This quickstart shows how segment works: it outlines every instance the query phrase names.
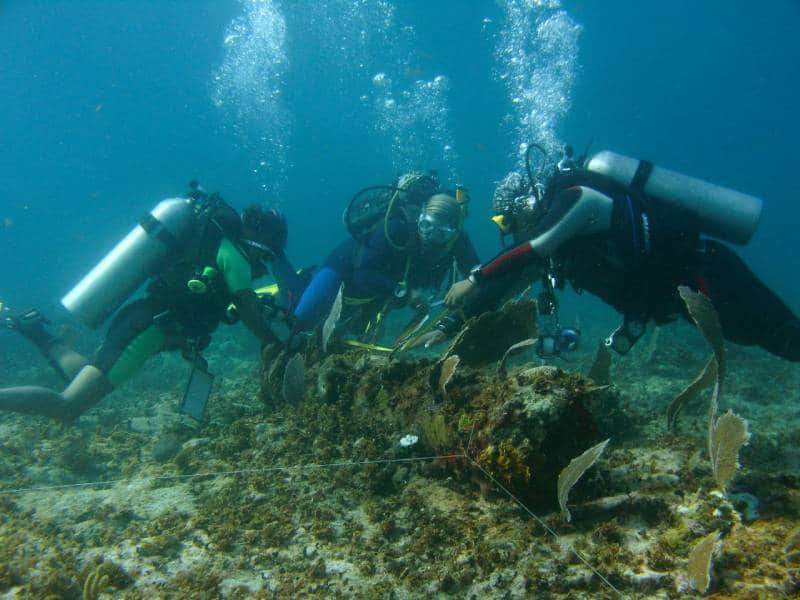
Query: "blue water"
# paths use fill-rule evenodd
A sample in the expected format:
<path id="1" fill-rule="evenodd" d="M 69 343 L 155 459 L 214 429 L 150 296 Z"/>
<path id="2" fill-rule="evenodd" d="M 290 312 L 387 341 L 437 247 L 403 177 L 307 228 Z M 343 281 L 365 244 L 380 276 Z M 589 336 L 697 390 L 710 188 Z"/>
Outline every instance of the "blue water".
<path id="1" fill-rule="evenodd" d="M 317 2 L 6 0 L 0 8 L 0 140 L 0 299 L 14 306 L 36 305 L 58 315 L 58 298 L 161 197 L 180 194 L 193 177 L 240 207 L 255 202 L 281 206 L 290 221 L 289 255 L 298 265 L 319 262 L 344 233 L 339 216 L 349 197 L 362 186 L 386 182 L 407 166 L 436 168 L 450 184 L 463 182 L 473 195 L 468 228 L 485 259 L 497 252 L 497 236 L 488 220 L 493 184 L 518 163 L 518 144 L 532 137 L 617 150 L 765 198 L 766 206 L 760 230 L 743 254 L 754 269 L 796 309 L 800 309 L 800 293 L 794 249 L 800 216 L 795 143 L 800 137 L 800 44 L 794 30 L 800 16 L 796 0 L 773 0 L 765 7 L 747 1 L 643 2 L 633 0 L 540 2 L 497 2 L 453 0 L 432 3 L 366 0 Z M 513 90 L 514 77 L 531 78 L 526 69 L 538 69 L 544 83 L 539 90 Z M 508 20 L 508 15 L 553 25 L 543 35 Z M 516 73 L 497 53 L 505 46 L 524 57 Z M 533 110 L 546 126 L 523 123 L 521 115 Z"/>

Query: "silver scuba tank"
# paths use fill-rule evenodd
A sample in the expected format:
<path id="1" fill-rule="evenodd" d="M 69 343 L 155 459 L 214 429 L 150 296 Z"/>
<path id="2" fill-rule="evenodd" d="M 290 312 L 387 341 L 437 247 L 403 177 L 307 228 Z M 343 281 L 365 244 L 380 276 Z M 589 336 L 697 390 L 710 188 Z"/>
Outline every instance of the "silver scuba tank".
<path id="1" fill-rule="evenodd" d="M 96 328 L 118 309 L 139 286 L 155 273 L 160 264 L 170 253 L 179 251 L 191 231 L 194 218 L 194 208 L 191 200 L 184 198 L 169 198 L 162 201 L 124 238 L 70 291 L 62 298 L 61 303 L 77 318 L 90 328 Z"/>
<path id="2" fill-rule="evenodd" d="M 623 186 L 639 185 L 647 195 L 691 220 L 693 225 L 702 233 L 738 244 L 746 244 L 751 238 L 759 223 L 763 203 L 759 198 L 688 176 L 642 161 L 609 151 L 601 151 L 588 160 L 586 167 L 589 171 L 609 177 Z"/>

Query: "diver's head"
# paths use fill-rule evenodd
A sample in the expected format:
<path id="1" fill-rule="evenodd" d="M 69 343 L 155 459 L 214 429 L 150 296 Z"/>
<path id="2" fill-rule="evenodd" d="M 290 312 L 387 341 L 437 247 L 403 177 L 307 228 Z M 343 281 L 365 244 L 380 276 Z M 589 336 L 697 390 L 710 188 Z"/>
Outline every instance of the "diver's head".
<path id="1" fill-rule="evenodd" d="M 431 195 L 424 203 L 417 222 L 417 229 L 419 237 L 425 245 L 443 246 L 454 240 L 460 232 L 463 222 L 462 208 L 454 197 L 443 193 Z"/>
<path id="2" fill-rule="evenodd" d="M 525 238 L 527 233 L 535 227 L 544 212 L 541 200 L 541 192 L 535 185 L 531 185 L 527 177 L 516 171 L 511 171 L 500 183 L 495 190 L 493 197 L 493 209 L 495 215 L 492 219 L 499 228 L 503 235 L 513 234 L 515 238 Z"/>
<path id="3" fill-rule="evenodd" d="M 245 209 L 242 215 L 242 242 L 258 254 L 260 259 L 269 258 L 283 252 L 286 246 L 288 234 L 288 227 L 285 217 L 275 208 L 268 209 L 255 205 L 251 205 Z"/>

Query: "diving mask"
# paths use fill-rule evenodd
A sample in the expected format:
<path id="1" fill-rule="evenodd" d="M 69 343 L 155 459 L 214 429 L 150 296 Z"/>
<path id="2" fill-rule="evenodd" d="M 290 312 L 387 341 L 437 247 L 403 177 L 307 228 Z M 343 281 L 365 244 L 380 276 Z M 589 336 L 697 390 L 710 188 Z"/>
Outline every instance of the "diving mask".
<path id="1" fill-rule="evenodd" d="M 430 214 L 423 213 L 418 217 L 417 227 L 420 238 L 425 242 L 438 245 L 442 245 L 450 241 L 456 234 L 458 230 L 455 227 L 442 223 Z"/>

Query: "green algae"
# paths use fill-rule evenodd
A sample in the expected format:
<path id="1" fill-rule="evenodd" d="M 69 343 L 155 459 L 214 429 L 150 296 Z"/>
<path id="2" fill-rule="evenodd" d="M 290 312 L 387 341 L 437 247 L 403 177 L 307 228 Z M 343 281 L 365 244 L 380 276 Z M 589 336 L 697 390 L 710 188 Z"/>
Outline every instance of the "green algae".
<path id="1" fill-rule="evenodd" d="M 432 413 L 431 361 L 376 361 L 354 352 L 309 365 L 308 400 L 300 405 L 257 408 L 247 413 L 215 409 L 212 420 L 191 434 L 208 442 L 186 447 L 165 464 L 153 464 L 142 451 L 152 443 L 140 433 L 108 428 L 78 435 L 34 421 L 19 421 L 26 434 L 2 442 L 0 461 L 23 482 L 35 482 L 26 466 L 49 466 L 48 452 L 67 453 L 79 439 L 87 446 L 74 471 L 65 456 L 57 472 L 75 475 L 103 464 L 114 465 L 107 475 L 194 475 L 211 471 L 241 471 L 218 477 L 198 477 L 180 482 L 191 503 L 161 507 L 156 515 L 147 513 L 136 496 L 111 495 L 115 487 L 102 487 L 82 509 L 65 515 L 48 515 L 26 495 L 0 500 L 0 584 L 37 599 L 53 595 L 78 599 L 87 574 L 104 559 L 122 565 L 115 553 L 130 547 L 129 585 L 109 588 L 119 598 L 186 597 L 386 597 L 389 593 L 451 597 L 599 597 L 608 592 L 562 544 L 576 548 L 629 595 L 672 594 L 690 546 L 710 528 L 727 531 L 724 554 L 719 559 L 719 589 L 730 594 L 745 593 L 747 583 L 764 586 L 773 597 L 784 580 L 791 586 L 791 568 L 781 553 L 791 528 L 769 516 L 745 527 L 729 502 L 707 492 L 711 472 L 686 449 L 686 438 L 661 436 L 650 443 L 669 452 L 643 459 L 640 446 L 610 450 L 604 465 L 576 491 L 576 504 L 637 489 L 660 499 L 656 508 L 633 502 L 626 511 L 586 512 L 555 541 L 491 486 L 481 495 L 482 476 L 465 461 L 342 465 L 320 468 L 312 465 L 409 458 L 427 453 L 429 440 L 407 451 L 398 446 L 399 435 L 420 430 L 420 419 L 429 414 L 453 436 L 445 445 L 464 450 L 471 439 L 470 457 L 477 458 L 493 445 L 496 468 L 516 466 L 493 474 L 523 495 L 526 485 L 548 491 L 542 449 L 557 453 L 596 434 L 588 424 L 599 404 L 625 400 L 564 369 L 518 369 L 505 378 L 460 366 L 456 386 L 448 386 L 448 399 Z M 544 419 L 546 407 L 562 407 L 572 421 L 572 429 Z M 234 401 L 259 407 L 255 389 L 248 398 L 242 386 L 216 402 Z M 145 489 L 168 492 L 179 483 L 161 479 Z M 544 502 L 536 508 L 551 526 L 561 527 Z M 523 464 L 531 469 L 528 483 L 519 476 Z M 675 466 L 664 464 L 669 456 L 677 457 Z M 645 477 L 650 471 L 670 477 Z"/>

